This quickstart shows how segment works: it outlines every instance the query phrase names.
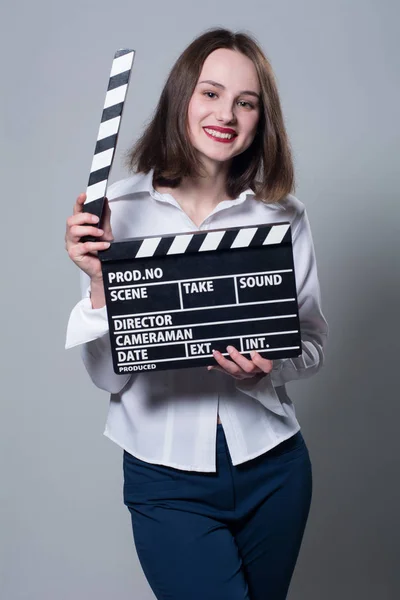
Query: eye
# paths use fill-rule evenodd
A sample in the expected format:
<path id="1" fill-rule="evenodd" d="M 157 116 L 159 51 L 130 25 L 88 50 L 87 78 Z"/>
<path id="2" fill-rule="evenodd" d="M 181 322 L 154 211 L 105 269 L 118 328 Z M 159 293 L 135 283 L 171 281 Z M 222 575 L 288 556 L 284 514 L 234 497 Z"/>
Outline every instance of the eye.
<path id="1" fill-rule="evenodd" d="M 203 96 L 204 95 L 211 99 L 218 96 L 217 95 L 217 94 L 211 91 L 205 91 L 207 92 L 203 92 Z"/>
<path id="2" fill-rule="evenodd" d="M 245 101 L 239 101 L 239 104 L 243 105 L 241 106 L 245 105 L 249 108 L 254 108 L 254 105 L 252 103 Z"/>

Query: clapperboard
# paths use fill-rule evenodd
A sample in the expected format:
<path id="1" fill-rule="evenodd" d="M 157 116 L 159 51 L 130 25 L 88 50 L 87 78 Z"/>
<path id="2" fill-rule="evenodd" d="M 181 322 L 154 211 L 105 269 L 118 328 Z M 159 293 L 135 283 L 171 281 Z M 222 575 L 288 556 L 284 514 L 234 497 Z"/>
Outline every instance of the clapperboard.
<path id="1" fill-rule="evenodd" d="M 301 353 L 300 329 L 290 227 L 289 223 L 274 224 L 132 239 L 113 242 L 107 250 L 99 252 L 102 267 L 114 369 L 118 373 L 198 367 L 217 363 L 211 354 L 214 348 L 227 357 L 226 345 L 232 345 L 249 358 L 250 350 L 256 350 L 263 356 L 270 359 L 297 356 Z"/>

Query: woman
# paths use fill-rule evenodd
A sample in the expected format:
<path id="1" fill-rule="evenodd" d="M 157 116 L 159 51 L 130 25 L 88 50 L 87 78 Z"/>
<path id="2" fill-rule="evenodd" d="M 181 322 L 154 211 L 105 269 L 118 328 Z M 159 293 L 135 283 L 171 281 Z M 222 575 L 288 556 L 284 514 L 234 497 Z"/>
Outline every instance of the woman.
<path id="1" fill-rule="evenodd" d="M 286 598 L 308 516 L 312 492 L 311 463 L 293 405 L 285 390 L 286 382 L 313 375 L 322 365 L 327 326 L 320 307 L 320 294 L 312 238 L 304 205 L 291 194 L 293 187 L 293 164 L 272 69 L 261 49 L 250 36 L 216 28 L 195 39 L 177 60 L 164 87 L 155 115 L 128 158 L 135 174 L 110 186 L 102 230 L 81 209 L 86 196 L 81 193 L 67 222 L 66 245 L 69 256 L 81 269 L 83 298 L 74 308 L 69 319 L 66 348 L 81 344 L 83 363 L 96 386 L 112 393 L 105 434 L 124 449 L 124 501 L 130 511 L 135 544 L 143 570 L 156 598 L 180 600 L 282 600 Z M 215 351 L 214 367 L 117 375 L 113 372 L 101 268 L 96 253 L 110 246 L 108 240 L 287 221 L 291 223 L 302 340 L 302 354 L 294 359 L 267 360 L 254 351 L 248 360 L 235 348 L 228 346 L 229 358 Z M 79 243 L 81 236 L 97 236 L 98 242 Z"/>

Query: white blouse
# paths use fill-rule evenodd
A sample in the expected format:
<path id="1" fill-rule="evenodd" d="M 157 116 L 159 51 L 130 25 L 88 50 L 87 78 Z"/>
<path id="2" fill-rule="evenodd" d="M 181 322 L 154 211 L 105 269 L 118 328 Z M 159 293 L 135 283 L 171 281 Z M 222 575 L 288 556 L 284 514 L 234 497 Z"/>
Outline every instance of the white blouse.
<path id="1" fill-rule="evenodd" d="M 312 238 L 305 207 L 297 198 L 289 194 L 284 201 L 274 204 L 266 204 L 255 199 L 252 190 L 245 190 L 237 199 L 221 201 L 198 228 L 170 194 L 161 194 L 154 190 L 152 183 L 153 171 L 146 175 L 139 173 L 115 183 L 108 190 L 113 235 L 115 240 L 133 237 L 173 234 L 183 232 L 290 221 L 291 226 L 302 343 L 302 353 L 299 357 L 274 360 L 273 372 L 260 378 L 237 380 L 219 371 L 207 371 L 206 367 L 123 374 L 116 374 L 113 369 L 106 306 L 93 310 L 90 298 L 90 278 L 81 271 L 82 298 L 72 310 L 68 323 L 65 348 L 81 345 L 81 355 L 88 373 L 95 385 L 111 393 L 107 420 L 104 434 L 122 448 L 141 460 L 189 471 L 216 472 L 216 433 L 218 412 L 223 426 L 233 466 L 261 455 L 297 432 L 301 428 L 295 416 L 295 408 L 285 389 L 285 382 L 314 375 L 323 365 L 325 343 L 328 333 L 327 323 L 321 311 L 319 282 Z"/>

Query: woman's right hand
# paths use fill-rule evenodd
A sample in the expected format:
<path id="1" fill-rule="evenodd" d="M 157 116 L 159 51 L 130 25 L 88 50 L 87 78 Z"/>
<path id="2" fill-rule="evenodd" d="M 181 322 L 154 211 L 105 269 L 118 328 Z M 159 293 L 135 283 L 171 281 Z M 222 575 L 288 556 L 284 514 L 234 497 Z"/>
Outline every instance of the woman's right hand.
<path id="1" fill-rule="evenodd" d="M 113 238 L 110 221 L 111 212 L 109 206 L 107 198 L 105 200 L 101 224 L 102 230 L 95 226 L 99 221 L 98 217 L 87 212 L 83 212 L 83 205 L 86 199 L 86 194 L 82 193 L 78 197 L 73 209 L 73 215 L 68 217 L 67 221 L 65 239 L 65 247 L 71 260 L 93 280 L 102 280 L 101 262 L 97 256 L 97 251 L 108 249 Z M 92 242 L 88 241 L 81 243 L 80 239 L 87 235 L 98 237 L 98 241 Z"/>

